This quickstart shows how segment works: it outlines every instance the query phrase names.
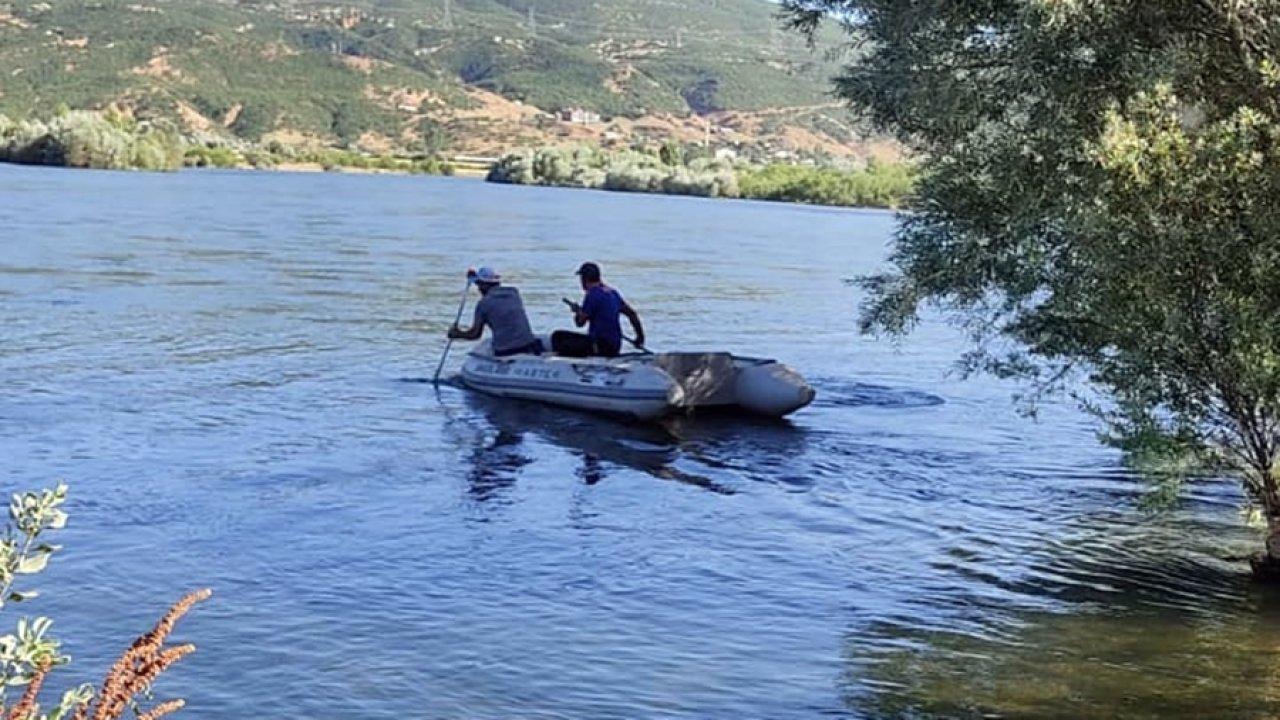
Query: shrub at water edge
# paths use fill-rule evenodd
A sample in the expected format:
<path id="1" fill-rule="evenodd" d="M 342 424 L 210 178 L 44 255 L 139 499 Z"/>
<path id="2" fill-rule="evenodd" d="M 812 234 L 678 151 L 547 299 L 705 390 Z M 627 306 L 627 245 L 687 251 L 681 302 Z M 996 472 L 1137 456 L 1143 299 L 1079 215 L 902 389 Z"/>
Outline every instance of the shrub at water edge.
<path id="1" fill-rule="evenodd" d="M 85 111 L 71 111 L 47 121 L 15 121 L 0 117 L 0 161 L 29 164 L 105 169 L 173 170 L 181 166 L 183 157 L 182 141 L 178 134 L 165 127 L 136 121 L 113 113 L 100 113 Z"/>
<path id="2" fill-rule="evenodd" d="M 672 164 L 685 158 L 668 149 L 656 155 L 632 150 L 608 154 L 594 147 L 520 149 L 503 157 L 492 168 L 487 178 L 491 182 L 714 197 L 741 198 L 847 206 L 901 207 L 910 193 L 915 179 L 911 167 L 903 164 L 885 165 L 872 163 L 866 170 L 855 171 L 836 168 L 781 164 L 736 167 L 727 161 L 701 157 L 684 164 Z"/>
<path id="3" fill-rule="evenodd" d="M 490 182 L 655 193 L 691 195 L 707 197 L 738 197 L 737 183 L 733 168 L 730 164 L 712 159 L 698 159 L 686 165 L 672 166 L 660 156 L 633 150 L 611 153 L 589 146 L 560 148 L 523 149 L 507 154 L 494 165 L 487 178 Z M 666 160 L 672 160 L 674 155 L 668 152 Z"/>
<path id="4" fill-rule="evenodd" d="M 849 206 L 901 207 L 912 191 L 913 177 L 909 167 L 901 164 L 872 164 L 862 171 L 845 171 L 834 168 L 778 164 L 744 169 L 738 176 L 742 197 L 755 199 Z"/>

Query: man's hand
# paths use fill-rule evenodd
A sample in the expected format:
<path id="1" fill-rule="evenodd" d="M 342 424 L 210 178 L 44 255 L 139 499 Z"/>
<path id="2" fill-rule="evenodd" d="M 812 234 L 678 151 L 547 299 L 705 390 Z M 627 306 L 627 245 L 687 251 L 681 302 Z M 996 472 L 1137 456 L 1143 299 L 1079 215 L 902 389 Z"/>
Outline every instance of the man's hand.
<path id="1" fill-rule="evenodd" d="M 457 324 L 453 324 L 448 330 L 447 335 L 448 338 L 454 340 L 463 338 L 463 332 Z"/>
<path id="2" fill-rule="evenodd" d="M 634 339 L 633 343 L 636 348 L 643 349 L 645 345 L 645 337 L 643 333 L 638 333 Z"/>

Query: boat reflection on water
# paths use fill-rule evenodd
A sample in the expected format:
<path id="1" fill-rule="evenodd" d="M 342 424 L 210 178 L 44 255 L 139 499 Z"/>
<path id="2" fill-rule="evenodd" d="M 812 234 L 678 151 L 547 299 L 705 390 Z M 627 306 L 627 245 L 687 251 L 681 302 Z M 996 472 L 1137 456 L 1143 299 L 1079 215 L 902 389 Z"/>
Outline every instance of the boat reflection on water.
<path id="1" fill-rule="evenodd" d="M 786 421 L 749 419 L 724 416 L 700 418 L 677 416 L 660 423 L 630 423 L 600 415 L 552 407 L 538 403 L 498 398 L 467 392 L 465 406 L 488 424 L 488 432 L 479 432 L 469 454 L 471 493 L 476 499 L 485 500 L 514 483 L 524 467 L 534 462 L 534 451 L 526 446 L 525 437 L 530 435 L 575 454 L 581 462 L 575 472 L 588 486 L 604 481 L 615 467 L 638 471 L 655 478 L 686 484 L 719 494 L 733 494 L 742 480 L 774 480 L 786 463 L 804 444 L 804 433 Z M 690 469 L 690 465 L 705 469 L 705 473 Z"/>

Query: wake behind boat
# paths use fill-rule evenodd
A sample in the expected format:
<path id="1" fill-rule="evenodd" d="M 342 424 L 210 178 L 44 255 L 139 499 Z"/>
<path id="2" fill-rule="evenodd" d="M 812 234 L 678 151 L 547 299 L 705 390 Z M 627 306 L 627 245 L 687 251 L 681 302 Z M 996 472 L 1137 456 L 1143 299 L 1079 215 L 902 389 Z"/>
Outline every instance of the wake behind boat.
<path id="1" fill-rule="evenodd" d="M 612 358 L 593 357 L 584 358 L 526 354 L 495 357 L 489 340 L 479 343 L 464 361 L 461 377 L 465 386 L 495 396 L 538 401 L 579 409 L 623 415 L 647 421 L 673 413 L 709 409 L 738 409 L 765 416 L 782 417 L 810 404 L 816 391 L 794 370 L 773 360 L 740 357 L 722 352 L 676 352 L 651 354 L 631 353 Z"/>

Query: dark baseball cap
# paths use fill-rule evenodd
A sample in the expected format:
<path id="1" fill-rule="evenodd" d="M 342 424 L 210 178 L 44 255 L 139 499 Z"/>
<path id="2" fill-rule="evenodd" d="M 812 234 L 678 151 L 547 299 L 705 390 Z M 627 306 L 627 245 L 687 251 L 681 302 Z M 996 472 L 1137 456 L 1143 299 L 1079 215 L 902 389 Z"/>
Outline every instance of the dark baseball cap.
<path id="1" fill-rule="evenodd" d="M 597 282 L 601 280 L 602 275 L 600 267 L 596 263 L 590 262 L 584 262 L 578 269 L 575 274 L 580 276 L 589 281 L 593 281 Z"/>

